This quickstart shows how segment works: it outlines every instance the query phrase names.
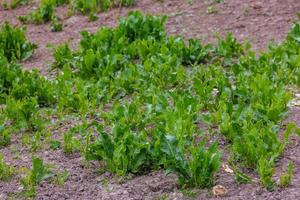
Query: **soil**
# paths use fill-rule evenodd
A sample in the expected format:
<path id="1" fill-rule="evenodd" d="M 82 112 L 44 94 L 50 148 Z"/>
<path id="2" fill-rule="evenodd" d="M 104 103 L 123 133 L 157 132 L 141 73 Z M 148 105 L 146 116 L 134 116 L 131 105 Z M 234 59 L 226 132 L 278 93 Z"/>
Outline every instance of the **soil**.
<path id="1" fill-rule="evenodd" d="M 264 0 L 260 1 L 252 0 L 227 0 L 223 3 L 214 3 L 202 0 L 195 0 L 189 4 L 187 0 L 166 0 L 162 1 L 146 0 L 137 0 L 137 5 L 131 8 L 113 9 L 107 12 L 99 14 L 99 20 L 90 23 L 87 17 L 79 15 L 67 16 L 67 7 L 61 7 L 57 9 L 58 14 L 63 20 L 64 28 L 62 32 L 51 32 L 49 24 L 41 25 L 27 25 L 27 36 L 32 42 L 37 43 L 39 47 L 33 56 L 21 65 L 26 69 L 38 69 L 43 74 L 47 74 L 48 66 L 52 61 L 51 51 L 47 48 L 48 44 L 57 45 L 63 42 L 69 42 L 75 49 L 80 39 L 80 30 L 86 30 L 94 32 L 101 26 L 115 26 L 119 17 L 125 16 L 129 11 L 137 9 L 150 14 L 162 14 L 170 16 L 166 28 L 169 34 L 176 35 L 182 35 L 187 39 L 192 37 L 201 38 L 204 43 L 215 42 L 215 35 L 218 31 L 222 37 L 227 32 L 232 32 L 240 41 L 247 40 L 253 45 L 253 49 L 258 52 L 267 48 L 267 44 L 271 41 L 280 42 L 285 38 L 300 9 L 299 0 Z M 177 188 L 175 175 L 166 175 L 161 171 L 154 171 L 145 175 L 120 180 L 107 173 L 101 173 L 101 166 L 97 163 L 86 163 L 83 158 L 76 154 L 67 157 L 61 149 L 57 150 L 41 149 L 37 154 L 43 158 L 46 163 L 54 165 L 56 170 L 62 172 L 66 170 L 71 174 L 63 186 L 47 181 L 43 182 L 38 186 L 36 199 L 76 199 L 80 200 L 99 199 L 122 199 L 126 200 L 135 199 L 228 199 L 236 200 L 241 199 L 300 199 L 300 139 L 292 136 L 291 143 L 283 156 L 277 164 L 275 180 L 279 180 L 279 176 L 285 169 L 288 161 L 293 161 L 295 165 L 295 174 L 291 186 L 285 189 L 278 188 L 273 192 L 269 192 L 259 186 L 257 178 L 253 173 L 254 183 L 248 184 L 236 184 L 233 175 L 221 169 L 216 178 L 216 183 L 224 186 L 229 192 L 223 197 L 214 197 L 211 190 L 195 190 L 196 194 L 193 198 Z M 21 144 L 21 136 L 17 135 L 13 139 L 12 145 L 0 150 L 4 155 L 6 162 L 17 167 L 30 167 L 31 155 L 27 148 Z M 33 5 L 20 7 L 14 10 L 0 10 L 0 23 L 7 20 L 16 25 L 20 25 L 16 17 L 25 14 L 38 5 L 36 1 Z M 21 198 L 18 194 L 22 189 L 16 177 L 10 182 L 6 183 L 0 182 L 0 199 L 8 199 L 8 195 L 13 199 Z M 289 116 L 283 124 L 293 121 L 300 127 L 300 107 L 291 107 Z M 54 137 L 61 138 L 64 131 L 70 128 L 71 122 L 66 122 L 64 126 L 53 131 Z M 224 158 L 229 157 L 224 147 Z"/>

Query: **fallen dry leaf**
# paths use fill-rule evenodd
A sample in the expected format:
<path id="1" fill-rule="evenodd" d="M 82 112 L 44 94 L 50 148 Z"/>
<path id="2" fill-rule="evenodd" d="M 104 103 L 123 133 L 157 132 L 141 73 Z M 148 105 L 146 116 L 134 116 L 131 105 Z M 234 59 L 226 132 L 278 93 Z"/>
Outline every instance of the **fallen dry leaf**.
<path id="1" fill-rule="evenodd" d="M 231 174 L 235 172 L 226 164 L 222 164 L 222 169 L 223 167 L 224 171 Z"/>
<path id="2" fill-rule="evenodd" d="M 228 191 L 224 186 L 220 185 L 215 185 L 217 186 L 214 186 L 212 190 L 214 195 L 217 196 L 225 196 L 226 195 Z"/>

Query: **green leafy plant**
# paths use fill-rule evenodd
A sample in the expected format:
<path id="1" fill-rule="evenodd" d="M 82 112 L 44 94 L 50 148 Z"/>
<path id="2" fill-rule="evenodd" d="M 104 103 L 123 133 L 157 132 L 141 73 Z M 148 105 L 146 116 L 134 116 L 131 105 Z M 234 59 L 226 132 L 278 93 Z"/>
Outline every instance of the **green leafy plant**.
<path id="1" fill-rule="evenodd" d="M 7 95 L 13 86 L 13 84 L 14 80 L 18 78 L 22 72 L 19 66 L 15 64 L 11 63 L 13 64 L 8 63 L 8 61 L 4 56 L 0 54 L 0 63 L 2 67 L 0 69 L 0 91 L 1 97 L 0 95 L 1 103 L 5 103 L 6 93 Z"/>
<path id="2" fill-rule="evenodd" d="M 235 176 L 235 180 L 239 183 L 250 183 L 252 182 L 252 178 L 249 176 L 239 171 L 236 171 L 234 172 Z"/>
<path id="3" fill-rule="evenodd" d="M 137 134 L 117 124 L 111 134 L 108 134 L 103 131 L 101 126 L 97 127 L 99 133 L 99 137 L 96 141 L 91 143 L 89 146 L 86 157 L 89 159 L 93 159 L 102 160 L 106 166 L 107 170 L 108 170 L 121 176 L 130 173 L 137 173 L 142 172 L 143 169 L 149 165 L 151 161 L 150 154 L 150 146 L 146 139 L 146 134 Z"/>
<path id="4" fill-rule="evenodd" d="M 89 91 L 90 86 L 88 83 L 81 79 L 69 79 L 67 73 L 72 73 L 67 69 L 63 71 L 67 74 L 62 75 L 64 76 L 59 77 L 58 84 L 59 87 L 57 87 L 58 91 L 57 90 L 58 98 L 58 107 L 59 111 L 67 110 L 72 111 L 80 111 L 78 112 L 84 115 L 87 111 L 89 106 L 94 101 L 90 101 L 90 96 L 92 95 Z"/>
<path id="5" fill-rule="evenodd" d="M 281 155 L 284 149 L 284 145 L 281 143 L 277 137 L 276 132 L 274 132 L 269 127 L 269 129 L 261 125 L 257 125 L 250 128 L 245 129 L 246 133 L 241 137 L 237 137 L 233 145 L 233 151 L 237 159 L 244 160 L 247 164 L 249 166 L 255 167 L 260 159 L 261 157 L 268 158 L 276 158 Z"/>
<path id="6" fill-rule="evenodd" d="M 28 170 L 27 173 L 20 181 L 22 186 L 23 186 L 23 190 L 25 197 L 35 197 L 36 195 L 36 186 L 42 181 L 47 179 L 54 176 L 53 175 L 53 174 L 49 168 L 50 167 L 45 166 L 43 162 L 40 158 L 36 157 L 33 157 L 32 160 L 32 168 L 29 172 Z"/>
<path id="7" fill-rule="evenodd" d="M 37 115 L 37 111 L 38 107 L 37 100 L 34 98 L 26 99 L 21 101 L 10 98 L 11 99 L 7 99 L 6 116 L 13 121 L 18 128 L 25 128 L 29 131 L 33 131 L 39 129 L 41 125 L 41 119 Z"/>
<path id="8" fill-rule="evenodd" d="M 100 1 L 94 0 L 90 1 L 84 0 L 77 0 L 72 4 L 74 4 L 75 11 L 76 10 L 84 14 L 88 14 L 91 21 L 97 19 L 96 13 L 100 11 L 101 8 L 106 10 L 109 5 L 109 1 L 106 0 L 102 2 L 104 3 L 100 5 Z"/>
<path id="9" fill-rule="evenodd" d="M 213 178 L 214 174 L 218 171 L 221 163 L 220 159 L 221 155 L 219 152 L 216 144 L 213 145 L 206 150 L 205 148 L 205 144 L 203 141 L 197 148 L 193 145 L 189 147 L 190 154 L 185 154 L 182 147 L 178 146 L 179 142 L 174 136 L 167 135 L 163 141 L 161 141 L 161 150 L 166 156 L 163 162 L 168 172 L 173 172 L 178 173 L 179 177 L 179 183 L 188 187 L 197 187 L 204 188 L 212 186 L 213 182 Z"/>
<path id="10" fill-rule="evenodd" d="M 0 70 L 0 75 L 1 79 L 0 84 L 0 98 L 1 102 L 5 102 L 5 99 L 11 96 L 18 100 L 22 100 L 27 98 L 36 97 L 40 106 L 49 106 L 54 104 L 56 100 L 54 94 L 54 83 L 39 75 L 37 71 L 35 70 L 31 72 L 27 71 L 22 71 L 19 65 L 13 63 L 9 64 L 10 63 L 4 63 Z M 1 61 L 1 55 L 0 58 Z"/>
<path id="11" fill-rule="evenodd" d="M 26 38 L 25 33 L 25 29 L 14 27 L 13 27 L 7 22 L 3 22 L 5 23 L 1 26 L 0 33 L 0 55 L 2 54 L 9 62 L 15 60 L 20 61 L 25 60 L 31 56 L 37 47 L 35 44 L 29 42 Z"/>
<path id="12" fill-rule="evenodd" d="M 12 0 L 8 2 L 7 0 L 2 0 L 1 6 L 2 4 L 3 9 L 9 9 L 7 8 L 14 9 L 20 6 L 28 5 L 31 1 L 32 0 Z"/>
<path id="13" fill-rule="evenodd" d="M 74 57 L 73 53 L 69 47 L 68 44 L 64 43 L 54 48 L 53 52 L 53 56 L 55 60 L 55 64 L 54 62 L 53 67 L 56 68 L 63 69 L 64 65 L 71 65 L 72 60 L 73 62 L 73 57 Z"/>
<path id="14" fill-rule="evenodd" d="M 32 1 L 30 0 L 12 0 L 10 4 L 10 8 L 15 9 L 16 7 L 21 6 L 27 5 Z"/>
<path id="15" fill-rule="evenodd" d="M 0 139 L 8 140 L 8 134 L 21 127 L 29 132 L 38 131 L 33 138 L 30 134 L 23 135 L 23 141 L 34 150 L 39 146 L 38 141 L 43 140 L 44 117 L 61 119 L 71 116 L 84 123 L 65 133 L 63 143 L 54 140 L 48 141 L 53 149 L 62 147 L 67 154 L 78 150 L 88 160 L 99 160 L 104 166 L 104 170 L 118 175 L 125 176 L 130 173 L 137 174 L 146 173 L 154 169 L 164 169 L 168 173 L 176 173 L 179 178 L 179 185 L 184 188 L 191 187 L 207 188 L 213 185 L 214 177 L 220 166 L 221 154 L 216 143 L 209 144 L 205 141 L 216 141 L 211 135 L 220 133 L 230 151 L 232 166 L 238 166 L 238 170 L 234 170 L 237 182 L 244 183 L 249 182 L 251 178 L 241 172 L 246 169 L 259 174 L 261 185 L 270 190 L 275 190 L 275 184 L 273 179 L 274 167 L 288 145 L 289 136 L 293 133 L 299 134 L 299 130 L 293 125 L 288 125 L 281 141 L 280 134 L 281 122 L 287 115 L 289 102 L 292 96 L 289 88 L 300 84 L 300 54 L 299 50 L 300 24 L 295 23 L 285 41 L 278 45 L 270 45 L 269 50 L 258 55 L 251 51 L 249 44 L 241 44 L 230 33 L 224 38 L 218 38 L 217 44 L 202 45 L 199 40 L 192 39 L 187 43 L 183 38 L 168 36 L 164 28 L 166 17 L 144 15 L 139 12 L 130 12 L 126 18 L 121 19 L 118 25 L 114 28 L 103 27 L 94 33 L 83 31 L 79 47 L 72 50 L 66 43 L 57 47 L 53 51 L 55 74 L 50 81 L 36 72 L 23 71 L 20 66 L 12 62 L 16 56 L 7 56 L 4 49 L 0 55 L 0 94 L 1 122 Z M 69 3 L 82 13 L 95 17 L 97 12 L 116 6 L 129 5 L 133 1 L 59 1 L 41 2 L 40 8 L 36 10 L 39 21 L 44 22 L 40 10 L 43 4 L 49 5 L 45 11 L 45 21 L 55 20 L 54 11 L 56 6 Z M 288 183 L 292 174 L 290 169 L 282 178 L 284 185 Z M 34 194 L 34 181 L 27 181 L 29 194 Z M 203 126 L 205 131 L 199 131 Z"/>
<path id="16" fill-rule="evenodd" d="M 120 6 L 129 6 L 134 5 L 135 1 L 136 0 L 74 0 L 72 1 L 71 2 L 71 7 L 77 11 L 81 13 L 89 15 L 90 20 L 94 20 L 97 19 L 96 13 L 107 10 L 110 8 Z"/>
<path id="17" fill-rule="evenodd" d="M 79 148 L 77 147 L 80 145 L 78 140 L 74 137 L 74 133 L 73 131 L 69 131 L 69 132 L 64 133 L 64 142 L 63 149 L 66 154 L 70 154 L 74 152 L 74 151 Z"/>
<path id="18" fill-rule="evenodd" d="M 1 7 L 5 10 L 7 10 L 9 7 L 7 0 L 2 0 L 1 3 Z"/>
<path id="19" fill-rule="evenodd" d="M 14 167 L 10 166 L 9 166 L 4 162 L 4 158 L 3 154 L 0 153 L 0 180 L 3 181 L 7 181 L 11 180 L 12 176 L 14 175 L 15 171 Z"/>
<path id="20" fill-rule="evenodd" d="M 58 6 L 70 3 L 70 0 L 55 0 L 55 5 Z"/>
<path id="21" fill-rule="evenodd" d="M 30 149 L 32 152 L 36 152 L 38 149 L 42 147 L 42 142 L 41 140 L 42 136 L 41 132 L 36 132 L 32 138 L 31 142 Z"/>
<path id="22" fill-rule="evenodd" d="M 5 125 L 1 125 L 0 123 L 0 147 L 9 145 L 11 141 L 11 135 L 9 131 Z"/>
<path id="23" fill-rule="evenodd" d="M 296 134 L 297 129 L 297 125 L 294 123 L 289 123 L 286 128 L 285 133 L 284 131 L 283 136 L 285 143 L 288 143 L 289 141 L 289 139 L 290 135 L 294 133 L 295 132 Z"/>
<path id="24" fill-rule="evenodd" d="M 274 165 L 272 160 L 266 160 L 265 158 L 261 158 L 258 162 L 258 172 L 260 176 L 260 178 L 262 185 L 268 189 L 269 191 L 273 191 L 275 186 L 275 181 L 273 180 L 273 176 L 275 169 L 274 170 Z"/>
<path id="25" fill-rule="evenodd" d="M 51 23 L 51 31 L 55 32 L 59 32 L 63 30 L 63 25 L 58 17 L 53 17 Z"/>
<path id="26" fill-rule="evenodd" d="M 2 0 L 2 1 L 1 5 L 3 9 L 6 9 L 4 10 L 11 8 L 9 9 L 14 9 L 20 6 L 28 5 L 31 1 L 32 0 L 12 0 L 8 2 L 6 1 L 8 0 Z"/>
<path id="27" fill-rule="evenodd" d="M 163 39 L 165 37 L 164 26 L 165 23 L 167 19 L 166 17 L 152 16 L 147 15 L 149 16 L 144 15 L 137 11 L 129 13 L 127 18 L 125 19 L 121 19 L 119 23 L 118 31 L 126 36 L 130 42 L 138 39 L 145 39 L 151 37 L 157 40 Z"/>
<path id="28" fill-rule="evenodd" d="M 24 16 L 19 16 L 19 20 L 24 23 L 28 23 L 41 24 L 49 22 L 54 18 L 56 4 L 55 0 L 43 0 L 40 2 L 40 6 L 36 9 L 38 10 L 33 11 L 28 14 Z"/>
<path id="29" fill-rule="evenodd" d="M 59 173 L 56 174 L 54 179 L 55 183 L 59 186 L 63 186 L 68 179 L 70 175 L 71 174 L 67 171 L 63 171 L 65 172 Z"/>
<path id="30" fill-rule="evenodd" d="M 74 103 L 72 93 L 77 94 L 83 99 L 91 99 L 95 97 L 90 93 L 87 98 L 81 93 L 74 92 L 76 87 L 71 87 L 74 77 L 85 80 L 84 84 L 91 83 L 101 89 L 97 98 L 110 102 L 120 100 L 124 106 L 116 106 L 117 102 L 112 105 L 111 111 L 103 116 L 106 124 L 112 128 L 119 127 L 127 134 L 138 140 L 142 137 L 141 143 L 149 141 L 150 163 L 144 165 L 158 167 L 164 162 L 165 166 L 176 166 L 177 173 L 189 180 L 194 178 L 194 184 L 187 181 L 184 184 L 202 187 L 210 187 L 201 182 L 199 178 L 187 169 L 193 164 L 191 160 L 197 160 L 196 151 L 198 145 L 192 144 L 193 138 L 197 135 L 195 124 L 199 123 L 199 119 L 209 118 L 209 125 L 218 124 L 219 129 L 229 143 L 234 162 L 238 162 L 243 166 L 259 172 L 263 185 L 272 189 L 272 173 L 267 171 L 283 153 L 285 147 L 278 137 L 279 129 L 278 123 L 286 116 L 287 104 L 291 97 L 286 88 L 287 84 L 297 76 L 294 70 L 299 68 L 294 57 L 288 62 L 281 53 L 293 49 L 291 54 L 295 56 L 299 53 L 296 46 L 291 39 L 279 49 L 275 49 L 258 57 L 245 46 L 241 44 L 229 33 L 224 40 L 219 38 L 218 44 L 204 46 L 197 40 L 190 40 L 187 46 L 181 38 L 168 37 L 163 28 L 166 18 L 160 17 L 145 16 L 138 12 L 131 12 L 115 29 L 107 28 L 102 28 L 94 34 L 83 32 L 79 51 L 71 51 L 67 45 L 59 47 L 55 53 L 57 66 L 64 71 L 64 80 L 59 88 L 67 88 L 60 96 L 61 107 L 71 107 Z M 87 157 L 104 161 L 110 171 L 115 173 L 119 170 L 112 167 L 114 151 L 109 154 L 102 145 L 109 146 L 114 149 L 116 137 L 111 133 L 102 133 L 96 141 L 88 145 Z M 170 135 L 176 138 L 176 142 L 178 156 L 183 163 L 170 161 L 176 158 L 160 160 L 162 152 L 161 143 L 165 140 L 160 135 Z M 238 172 L 236 175 L 242 183 L 249 181 L 247 177 Z M 204 167 L 204 174 L 215 174 L 214 170 L 209 171 L 209 167 Z M 286 62 L 287 68 L 278 66 L 279 62 Z M 124 175 L 131 171 L 124 168 L 120 174 Z M 124 102 L 128 95 L 131 101 L 130 105 Z M 297 37 L 296 28 L 293 32 L 293 38 Z M 206 158 L 211 158 L 213 154 L 208 154 Z M 147 116 L 139 114 L 146 111 Z M 284 77 L 285 72 L 291 78 Z M 200 116 L 199 112 L 207 113 Z M 109 139 L 105 140 L 107 134 Z M 269 160 L 264 162 L 259 160 Z"/>
<path id="31" fill-rule="evenodd" d="M 280 176 L 280 181 L 279 183 L 280 187 L 288 187 L 291 183 L 294 173 L 294 166 L 293 162 L 289 162 L 287 166 L 287 171 L 285 173 Z"/>
<path id="32" fill-rule="evenodd" d="M 207 14 L 211 14 L 219 12 L 216 10 L 217 9 L 212 6 L 208 6 L 207 8 L 207 12 L 206 10 Z"/>
<path id="33" fill-rule="evenodd" d="M 52 150 L 56 150 L 61 148 L 61 146 L 62 146 L 60 141 L 56 140 L 51 140 L 50 143 L 50 147 Z"/>

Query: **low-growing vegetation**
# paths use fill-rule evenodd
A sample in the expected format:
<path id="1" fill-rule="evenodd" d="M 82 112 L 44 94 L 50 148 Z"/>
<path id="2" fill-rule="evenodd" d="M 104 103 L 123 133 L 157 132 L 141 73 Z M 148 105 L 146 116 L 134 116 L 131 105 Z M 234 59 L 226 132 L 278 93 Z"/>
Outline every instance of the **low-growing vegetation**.
<path id="1" fill-rule="evenodd" d="M 28 12 L 26 15 L 20 16 L 18 17 L 21 22 L 25 24 L 33 23 L 37 25 L 46 23 L 51 22 L 51 30 L 55 32 L 62 31 L 63 25 L 60 19 L 56 14 L 56 8 L 62 5 L 67 4 L 69 8 L 69 14 L 75 13 L 77 12 L 88 16 L 91 21 L 97 20 L 97 13 L 102 12 L 115 7 L 131 6 L 135 4 L 135 0 L 41 0 L 38 8 L 33 11 Z M 11 7 L 9 8 L 14 8 L 20 5 L 26 5 L 30 2 L 27 0 L 17 0 L 11 2 L 9 7 L 6 1 L 2 3 L 2 7 L 6 8 Z"/>
<path id="2" fill-rule="evenodd" d="M 27 169 L 26 168 L 24 177 L 22 177 L 20 181 L 23 187 L 23 190 L 25 197 L 35 197 L 36 193 L 36 186 L 42 181 L 53 176 L 55 176 L 54 175 L 49 168 L 50 167 L 45 166 L 43 162 L 40 158 L 34 157 L 32 159 L 32 169 L 30 170 Z"/>
<path id="3" fill-rule="evenodd" d="M 83 30 L 79 49 L 73 50 L 65 43 L 53 49 L 54 62 L 52 68 L 57 70 L 56 76 L 50 80 L 42 76 L 36 71 L 24 71 L 15 61 L 27 59 L 32 53 L 35 46 L 27 41 L 22 31 L 5 23 L 0 32 L 0 47 L 11 47 L 0 54 L 0 114 L 0 146 L 9 145 L 11 134 L 29 134 L 38 142 L 51 116 L 59 119 L 72 114 L 76 115 L 81 123 L 62 134 L 63 141 L 49 140 L 50 149 L 62 149 L 67 156 L 78 151 L 88 161 L 94 160 L 101 162 L 104 170 L 119 176 L 146 174 L 152 170 L 163 169 L 167 173 L 175 173 L 178 177 L 178 184 L 183 188 L 195 187 L 208 188 L 215 184 L 215 176 L 221 165 L 222 151 L 217 141 L 213 142 L 209 139 L 209 135 L 225 138 L 225 142 L 230 152 L 230 163 L 233 167 L 237 182 L 244 183 L 251 182 L 251 178 L 241 172 L 246 168 L 259 175 L 261 184 L 270 191 L 275 189 L 276 183 L 273 177 L 276 163 L 284 153 L 289 136 L 293 132 L 299 132 L 296 126 L 291 126 L 283 140 L 279 135 L 282 121 L 288 114 L 288 103 L 292 97 L 290 86 L 300 87 L 300 57 L 299 53 L 300 39 L 300 23 L 295 23 L 285 41 L 279 45 L 271 45 L 268 51 L 258 55 L 251 51 L 248 44 L 241 44 L 229 33 L 224 39 L 220 38 L 216 45 L 211 44 L 203 45 L 199 39 L 191 39 L 187 42 L 180 37 L 168 36 L 164 29 L 166 17 L 144 15 L 139 12 L 131 12 L 127 18 L 121 19 L 116 28 L 101 27 L 95 34 Z M 33 157 L 33 166 L 21 180 L 25 196 L 32 197 L 36 194 L 35 187 L 43 180 L 53 175 L 40 158 Z M 91 5 L 85 1 L 77 0 L 75 8 L 83 12 L 93 13 L 119 5 L 132 5 L 134 1 L 89 1 Z M 53 19 L 54 6 L 65 2 L 42 1 L 38 10 L 28 15 L 24 21 L 43 23 Z M 280 179 L 280 186 L 285 187 L 290 184 L 294 169 L 291 162 L 286 172 Z M 62 177 L 57 179 L 58 184 L 62 184 L 68 177 L 67 171 Z M 5 177 L 9 171 L 4 164 L 4 171 Z M 33 145 L 29 148 L 35 151 L 38 145 Z"/>
<path id="4" fill-rule="evenodd" d="M 12 0 L 8 1 L 6 0 L 2 0 L 1 5 L 3 9 L 14 9 L 20 6 L 28 5 L 32 0 Z"/>
<path id="5" fill-rule="evenodd" d="M 26 38 L 25 33 L 25 29 L 12 27 L 8 22 L 6 22 L 1 26 L 0 35 L 0 56 L 4 56 L 6 60 L 10 61 L 8 62 L 15 61 L 25 60 L 28 58 L 32 55 L 34 51 L 37 47 L 36 45 L 29 42 Z M 3 75 L 2 73 L 0 76 Z M 4 64 L 3 67 L 5 67 Z"/>
<path id="6" fill-rule="evenodd" d="M 113 7 L 130 6 L 134 5 L 135 1 L 136 0 L 90 0 L 92 1 L 86 0 L 74 0 L 69 2 L 72 9 L 86 15 L 88 15 L 90 20 L 94 20 L 98 18 L 97 17 L 96 14 L 100 12 L 108 10 L 108 9 Z"/>
<path id="7" fill-rule="evenodd" d="M 0 181 L 7 181 L 11 180 L 12 176 L 14 175 L 14 171 L 15 171 L 14 167 L 8 165 L 4 162 L 4 158 L 2 154 L 0 154 Z"/>
<path id="8" fill-rule="evenodd" d="M 53 0 L 42 0 L 40 3 L 40 5 L 36 10 L 32 11 L 31 12 L 24 16 L 20 16 L 19 19 L 21 22 L 25 23 L 29 23 L 40 24 L 49 22 L 54 18 L 56 2 Z"/>
<path id="9" fill-rule="evenodd" d="M 282 175 L 280 178 L 280 186 L 283 187 L 288 187 L 291 183 L 294 173 L 294 165 L 291 161 L 290 163 L 288 163 L 286 172 L 283 174 Z"/>

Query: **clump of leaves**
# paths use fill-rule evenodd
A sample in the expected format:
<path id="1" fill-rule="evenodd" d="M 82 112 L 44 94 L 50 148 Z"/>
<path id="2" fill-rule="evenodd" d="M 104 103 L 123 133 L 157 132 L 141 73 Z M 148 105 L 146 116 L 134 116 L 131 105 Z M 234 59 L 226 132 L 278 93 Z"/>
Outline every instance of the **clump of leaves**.
<path id="1" fill-rule="evenodd" d="M 4 9 L 8 9 L 9 8 L 14 9 L 20 6 L 28 5 L 31 1 L 32 0 L 11 0 L 8 4 L 7 0 L 3 0 L 2 2 L 2 6 Z"/>
<path id="2" fill-rule="evenodd" d="M 74 8 L 81 13 L 86 14 L 88 14 L 91 21 L 97 19 L 96 13 L 100 11 L 102 9 L 107 9 L 108 5 L 109 7 L 109 0 L 105 0 L 100 3 L 100 1 L 96 0 L 86 1 L 88 0 L 76 0 L 73 4 Z"/>
<path id="3" fill-rule="evenodd" d="M 41 24 L 49 22 L 54 18 L 55 10 L 56 3 L 55 0 L 43 0 L 40 2 L 40 6 L 34 11 L 24 16 L 19 16 L 19 20 L 24 23 L 28 23 Z"/>
<path id="4" fill-rule="evenodd" d="M 7 10 L 9 7 L 7 0 L 2 0 L 0 6 L 1 4 L 2 9 Z"/>
<path id="5" fill-rule="evenodd" d="M 13 82 L 19 77 L 22 72 L 19 66 L 13 63 L 8 63 L 8 60 L 4 57 L 5 56 L 0 54 L 0 66 L 1 64 L 0 73 L 0 95 L 1 103 L 5 103 L 6 93 L 7 95 L 13 86 Z"/>
<path id="6" fill-rule="evenodd" d="M 28 4 L 32 1 L 30 0 L 12 0 L 10 4 L 10 6 L 13 10 L 14 9 L 19 6 L 29 5 Z"/>
<path id="7" fill-rule="evenodd" d="M 41 125 L 41 120 L 37 114 L 38 108 L 38 106 L 36 98 L 32 98 L 21 100 L 16 100 L 13 98 L 9 98 L 8 100 L 7 98 L 6 111 L 6 116 L 13 121 L 17 128 L 24 128 L 29 131 L 34 131 L 40 129 Z"/>
<path id="8" fill-rule="evenodd" d="M 33 157 L 32 160 L 32 169 L 28 171 L 27 172 L 25 176 L 26 177 L 21 178 L 20 182 L 23 187 L 23 190 L 25 197 L 35 197 L 36 195 L 36 186 L 42 181 L 47 179 L 54 176 L 53 175 L 53 174 L 49 168 L 50 167 L 45 166 L 43 162 L 44 161 L 37 157 Z"/>
<path id="9" fill-rule="evenodd" d="M 0 97 L 1 103 L 5 103 L 5 99 L 6 99 L 10 96 L 18 100 L 22 100 L 27 98 L 36 97 L 39 105 L 44 106 L 49 106 L 54 104 L 56 100 L 54 94 L 54 83 L 39 75 L 39 73 L 35 70 L 32 72 L 26 71 L 22 71 L 19 65 L 12 63 L 7 63 L 7 61 L 1 62 L 1 55 L 0 58 L 0 63 L 3 65 L 0 69 Z"/>
<path id="10" fill-rule="evenodd" d="M 239 171 L 236 171 L 234 172 L 235 176 L 235 180 L 239 183 L 251 183 L 252 181 L 251 177 Z"/>
<path id="11" fill-rule="evenodd" d="M 294 123 L 289 123 L 286 128 L 285 133 L 284 131 L 283 136 L 285 143 L 288 143 L 289 142 L 289 138 L 291 134 L 296 133 L 297 133 L 297 129 L 298 129 L 296 124 Z"/>
<path id="12" fill-rule="evenodd" d="M 233 150 L 236 157 L 238 159 L 245 162 L 249 166 L 255 167 L 260 159 L 261 157 L 268 158 L 276 158 L 281 155 L 284 149 L 284 145 L 281 143 L 277 137 L 277 133 L 271 128 L 267 128 L 264 126 L 258 124 L 253 126 L 246 128 L 247 133 L 244 133 L 242 137 L 237 137 L 235 141 L 234 140 Z"/>
<path id="13" fill-rule="evenodd" d="M 106 166 L 107 170 L 118 175 L 123 176 L 129 173 L 137 173 L 142 172 L 143 168 L 147 167 L 151 161 L 150 154 L 150 145 L 146 139 L 146 135 L 141 133 L 139 134 L 134 133 L 126 128 L 119 125 L 116 125 L 112 131 L 112 133 L 108 134 L 103 131 L 103 127 L 99 126 L 97 127 L 99 134 L 99 138 L 94 142 L 90 143 L 86 154 L 86 158 L 92 160 L 102 160 Z"/>
<path id="14" fill-rule="evenodd" d="M 57 140 L 50 140 L 49 143 L 50 143 L 50 147 L 52 150 L 56 150 L 61 148 L 61 142 Z"/>
<path id="15" fill-rule="evenodd" d="M 70 3 L 70 0 L 55 0 L 55 5 L 58 6 Z"/>
<path id="16" fill-rule="evenodd" d="M 36 131 L 31 140 L 31 143 L 30 148 L 31 152 L 35 152 L 40 148 L 41 148 L 43 144 L 42 143 L 41 138 L 42 140 L 42 133 L 38 131 L 37 133 Z"/>
<path id="17" fill-rule="evenodd" d="M 90 20 L 94 20 L 97 19 L 96 13 L 107 10 L 110 8 L 118 6 L 130 6 L 134 4 L 135 2 L 135 0 L 75 0 L 71 2 L 71 7 L 81 13 L 89 15 Z"/>
<path id="18" fill-rule="evenodd" d="M 68 44 L 64 43 L 54 48 L 53 52 L 53 56 L 55 60 L 53 67 L 56 68 L 63 69 L 64 65 L 71 65 L 71 63 L 73 60 L 74 56 L 72 51 L 69 47 Z"/>
<path id="19" fill-rule="evenodd" d="M 289 162 L 287 166 L 287 171 L 283 174 L 281 175 L 279 184 L 281 188 L 282 187 L 288 187 L 291 183 L 294 173 L 294 166 L 293 162 Z"/>
<path id="20" fill-rule="evenodd" d="M 64 71 L 65 73 L 61 76 L 59 76 L 58 81 L 57 87 L 58 101 L 58 109 L 59 111 L 63 111 L 63 110 L 72 112 L 73 111 L 79 111 L 79 113 L 84 115 L 87 111 L 91 102 L 89 97 L 93 95 L 89 90 L 90 86 L 88 83 L 81 79 L 71 79 L 66 76 L 72 76 L 72 72 L 70 70 L 68 66 L 67 65 Z"/>
<path id="21" fill-rule="evenodd" d="M 60 173 L 56 173 L 55 177 L 54 178 L 55 183 L 59 186 L 63 186 L 68 179 L 70 174 L 69 172 L 65 170 L 64 172 Z"/>
<path id="22" fill-rule="evenodd" d="M 14 167 L 10 166 L 9 166 L 4 162 L 4 158 L 3 154 L 0 153 L 0 180 L 3 181 L 7 181 L 11 180 L 12 176 L 13 176 L 15 171 Z"/>
<path id="23" fill-rule="evenodd" d="M 218 12 L 214 6 L 208 6 L 207 8 L 207 12 L 206 10 L 207 14 L 211 14 L 216 13 Z"/>
<path id="24" fill-rule="evenodd" d="M 58 17 L 53 17 L 52 21 L 51 22 L 51 31 L 55 32 L 59 32 L 63 30 L 63 25 Z"/>
<path id="25" fill-rule="evenodd" d="M 25 29 L 21 28 L 13 27 L 7 22 L 3 22 L 5 23 L 1 26 L 0 33 L 0 55 L 2 54 L 9 62 L 15 60 L 20 61 L 25 60 L 31 56 L 37 47 L 35 44 L 29 42 L 26 38 L 25 33 Z"/>
<path id="26" fill-rule="evenodd" d="M 215 173 L 219 170 L 221 163 L 221 155 L 216 144 L 214 144 L 206 150 L 205 146 L 205 142 L 201 142 L 198 147 L 193 145 L 188 148 L 190 154 L 188 153 L 185 154 L 183 148 L 178 146 L 179 142 L 174 136 L 168 135 L 161 142 L 161 151 L 166 155 L 163 161 L 165 167 L 168 172 L 173 172 L 178 173 L 179 177 L 179 181 L 180 185 L 187 187 L 197 187 L 204 188 L 211 187 L 213 183 L 213 177 Z"/>
<path id="27" fill-rule="evenodd" d="M 64 153 L 69 154 L 73 153 L 74 151 L 79 149 L 80 144 L 78 140 L 74 137 L 74 133 L 73 128 L 71 131 L 64 133 L 64 143 L 63 147 Z"/>
<path id="28" fill-rule="evenodd" d="M 8 128 L 4 125 L 1 125 L 0 123 L 0 147 L 9 145 L 11 141 L 11 135 L 7 129 Z"/>
<path id="29" fill-rule="evenodd" d="M 261 158 L 258 162 L 258 172 L 260 176 L 260 180 L 263 186 L 270 191 L 273 191 L 275 186 L 275 182 L 273 179 L 274 172 L 275 170 L 273 162 L 273 160 L 268 160 L 264 158 Z"/>
<path id="30" fill-rule="evenodd" d="M 129 13 L 127 18 L 125 19 L 121 19 L 120 23 L 119 24 L 118 31 L 128 38 L 129 41 L 133 41 L 139 39 L 154 38 L 155 40 L 159 40 L 165 37 L 164 26 L 165 23 L 167 19 L 166 17 L 144 15 L 137 11 Z"/>

